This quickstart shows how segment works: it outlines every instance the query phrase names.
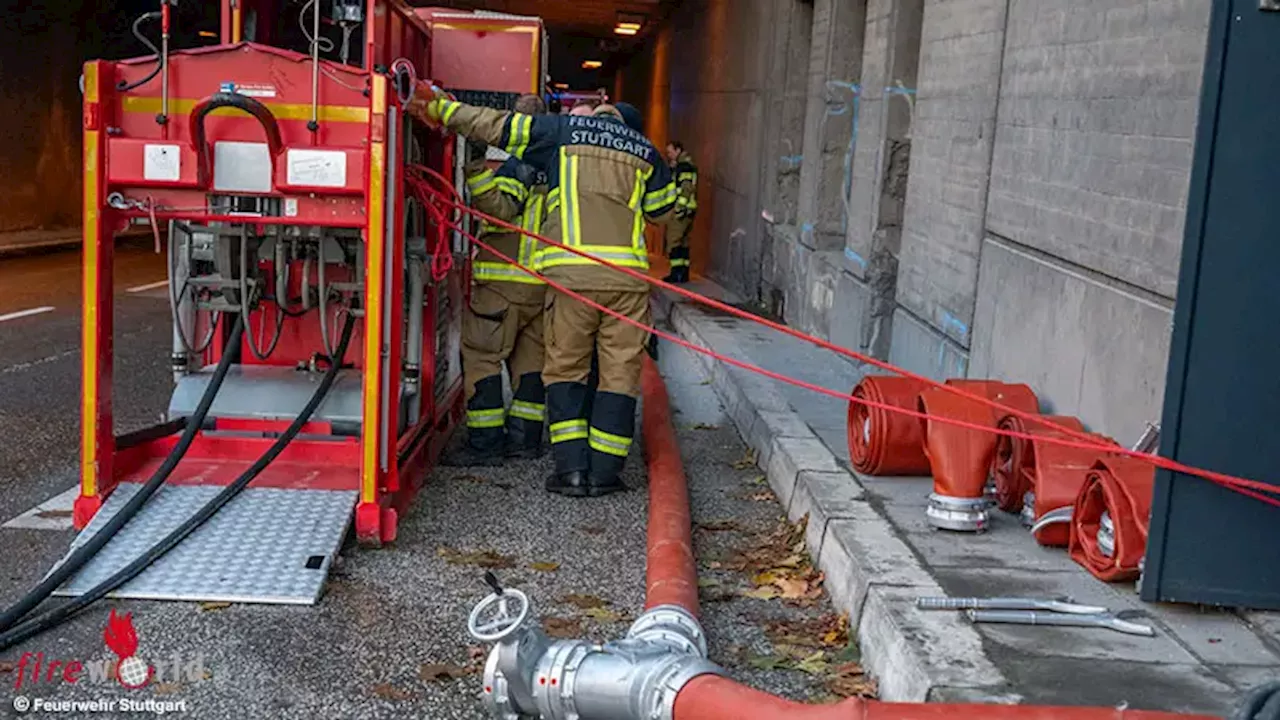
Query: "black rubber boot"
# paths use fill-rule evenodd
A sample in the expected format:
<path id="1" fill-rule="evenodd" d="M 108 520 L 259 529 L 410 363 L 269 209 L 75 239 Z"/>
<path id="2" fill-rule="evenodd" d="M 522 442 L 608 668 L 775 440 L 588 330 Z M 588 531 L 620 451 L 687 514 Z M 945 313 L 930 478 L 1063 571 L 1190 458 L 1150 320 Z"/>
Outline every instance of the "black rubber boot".
<path id="1" fill-rule="evenodd" d="M 689 260 L 690 252 L 688 247 L 673 248 L 669 256 L 671 264 L 671 272 L 663 281 L 673 284 L 680 284 L 689 281 Z"/>
<path id="2" fill-rule="evenodd" d="M 588 389 L 583 383 L 561 382 L 546 386 L 547 414 L 552 451 L 555 462 L 555 474 L 546 482 L 547 491 L 573 495 L 578 494 L 577 489 L 582 489 L 585 495 L 585 475 L 590 466 L 590 448 L 588 444 L 588 423 L 585 412 Z"/>
<path id="3" fill-rule="evenodd" d="M 587 474 L 582 471 L 573 471 L 568 473 L 554 474 L 547 479 L 545 489 L 550 492 L 570 497 L 586 497 L 589 493 Z"/>
<path id="4" fill-rule="evenodd" d="M 501 375 L 494 375 L 478 381 L 475 386 L 476 392 L 467 404 L 467 440 L 465 444 L 442 457 L 440 464 L 447 467 L 497 466 L 502 463 L 506 439 Z"/>
<path id="5" fill-rule="evenodd" d="M 588 475 L 588 494 L 593 497 L 603 496 L 626 489 L 620 477 L 631 448 L 635 424 L 636 398 L 611 392 L 597 392 L 589 431 L 590 467 Z"/>
<path id="6" fill-rule="evenodd" d="M 545 415 L 545 390 L 539 372 L 523 374 L 515 391 L 512 405 L 508 413 L 506 429 L 507 435 L 506 456 L 510 458 L 527 459 L 537 459 L 546 451 L 543 441 Z"/>

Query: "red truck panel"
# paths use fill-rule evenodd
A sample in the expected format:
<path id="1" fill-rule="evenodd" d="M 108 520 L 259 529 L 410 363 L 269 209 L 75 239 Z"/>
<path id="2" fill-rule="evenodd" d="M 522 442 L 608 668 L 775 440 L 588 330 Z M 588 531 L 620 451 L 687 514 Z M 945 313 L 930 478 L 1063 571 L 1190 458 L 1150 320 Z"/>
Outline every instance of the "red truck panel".
<path id="1" fill-rule="evenodd" d="M 421 8 L 416 11 L 432 28 L 431 78 L 450 89 L 515 93 L 541 93 L 543 84 L 541 76 L 543 25 L 539 18 L 495 17 L 469 14 L 440 8 Z"/>

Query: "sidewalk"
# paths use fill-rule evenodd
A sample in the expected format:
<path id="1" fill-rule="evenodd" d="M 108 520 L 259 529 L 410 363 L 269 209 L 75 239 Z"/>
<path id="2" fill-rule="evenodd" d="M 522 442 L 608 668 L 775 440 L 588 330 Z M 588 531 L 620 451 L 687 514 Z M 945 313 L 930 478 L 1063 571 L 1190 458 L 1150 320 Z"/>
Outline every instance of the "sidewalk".
<path id="1" fill-rule="evenodd" d="M 849 468 L 844 402 L 752 373 L 700 354 L 727 410 L 793 520 L 809 514 L 807 542 L 838 608 L 850 614 L 867 667 L 879 678 L 882 699 L 897 701 L 967 701 L 1113 706 L 1184 712 L 1227 713 L 1245 689 L 1280 677 L 1280 613 L 1232 613 L 1185 606 L 1140 603 L 1132 585 L 1107 585 L 1096 580 L 1060 550 L 1039 547 L 1014 517 L 994 510 L 991 529 L 982 535 L 936 532 L 925 521 L 925 504 L 933 482 L 927 478 L 876 478 L 860 476 Z M 864 373 L 855 363 L 801 341 L 662 291 L 656 295 L 657 320 L 668 322 L 682 338 L 720 354 L 846 394 Z M 1005 625 L 972 625 L 953 612 L 916 610 L 916 596 L 1072 596 L 1076 601 L 1139 613 L 1158 633 L 1152 638 L 1124 635 L 1109 630 Z M 725 291 L 707 280 L 690 284 L 689 289 L 732 302 Z"/>

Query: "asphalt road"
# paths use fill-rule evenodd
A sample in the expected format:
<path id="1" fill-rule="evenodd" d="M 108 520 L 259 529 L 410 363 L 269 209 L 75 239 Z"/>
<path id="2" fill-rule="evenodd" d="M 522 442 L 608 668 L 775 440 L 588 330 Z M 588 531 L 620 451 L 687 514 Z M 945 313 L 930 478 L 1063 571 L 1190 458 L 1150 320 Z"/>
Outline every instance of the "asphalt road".
<path id="1" fill-rule="evenodd" d="M 479 566 L 449 561 L 487 550 L 504 557 L 503 580 L 528 592 L 545 624 L 571 636 L 603 641 L 620 636 L 643 605 L 646 492 L 643 465 L 638 452 L 629 461 L 626 480 L 632 491 L 605 499 L 571 501 L 545 493 L 542 487 L 550 458 L 493 469 L 435 471 L 392 546 L 377 551 L 344 546 L 323 599 L 314 607 L 243 605 L 213 608 L 182 602 L 109 602 L 0 656 L 0 715 L 11 714 L 17 696 L 78 700 L 128 699 L 186 703 L 183 718 L 482 718 L 477 647 L 464 630 L 468 611 L 486 592 Z M 662 362 L 676 410 L 678 436 L 691 484 L 697 552 L 704 571 L 704 618 L 714 658 L 756 687 L 804 700 L 826 697 L 827 674 L 782 667 L 815 652 L 834 665 L 843 636 L 821 649 L 796 647 L 826 634 L 834 618 L 825 595 L 805 605 L 740 595 L 752 587 L 751 572 L 728 569 L 737 553 L 759 547 L 781 526 L 782 511 L 765 487 L 697 365 L 678 348 L 663 347 Z M 0 523 L 76 484 L 79 382 L 79 260 L 74 251 L 0 260 L 0 317 L 34 308 L 54 309 L 0 322 L 0 487 Z M 121 246 L 116 267 L 116 430 L 121 433 L 150 424 L 166 406 L 170 389 L 168 369 L 169 317 L 163 290 L 130 293 L 125 290 L 164 278 L 164 262 L 144 244 Z M 24 652 L 42 653 L 47 660 L 90 662 L 110 657 L 101 637 L 110 607 L 132 612 L 139 637 L 138 656 L 155 666 L 177 658 L 200 671 L 130 692 L 109 681 L 19 683 L 15 664 Z M 73 531 L 0 529 L 0 605 L 20 597 L 67 550 Z M 69 713 L 61 717 L 105 717 L 100 713 Z"/>

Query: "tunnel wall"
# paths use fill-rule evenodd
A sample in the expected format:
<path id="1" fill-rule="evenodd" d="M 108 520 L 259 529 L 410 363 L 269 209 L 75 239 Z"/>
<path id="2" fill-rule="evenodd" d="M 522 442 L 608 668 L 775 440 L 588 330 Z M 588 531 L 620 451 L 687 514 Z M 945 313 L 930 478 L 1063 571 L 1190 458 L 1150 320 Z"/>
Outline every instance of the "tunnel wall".
<path id="1" fill-rule="evenodd" d="M 35 3 L 5 2 L 2 7 L 6 20 L 0 30 L 0 101 L 5 109 L 0 127 L 4 142 L 0 143 L 0 232 L 36 229 L 58 229 L 79 226 L 81 209 L 80 138 L 80 97 L 78 87 L 82 50 L 81 28 L 84 11 L 79 2 L 56 1 Z"/>
<path id="2" fill-rule="evenodd" d="M 1031 383 L 1048 411 L 1080 415 L 1090 427 L 1129 442 L 1160 414 L 1209 5 L 1199 0 L 1107 0 L 1074 7 L 1051 0 L 813 0 L 744 1 L 687 0 L 673 21 L 670 120 L 673 135 L 685 137 L 704 171 L 695 265 L 797 327 L 934 377 L 994 377 Z M 848 178 L 832 196 L 834 178 Z"/>

